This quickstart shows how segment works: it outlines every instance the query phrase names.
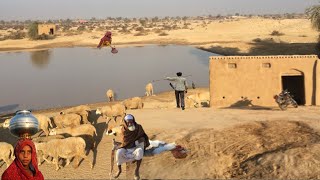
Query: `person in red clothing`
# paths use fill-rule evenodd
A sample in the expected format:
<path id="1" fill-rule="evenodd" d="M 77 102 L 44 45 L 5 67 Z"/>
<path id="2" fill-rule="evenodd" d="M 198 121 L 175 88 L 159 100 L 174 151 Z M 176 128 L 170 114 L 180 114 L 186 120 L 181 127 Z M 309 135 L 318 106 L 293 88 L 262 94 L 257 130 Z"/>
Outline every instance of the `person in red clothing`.
<path id="1" fill-rule="evenodd" d="M 101 38 L 100 42 L 97 47 L 97 48 L 101 49 L 102 46 L 110 46 L 112 50 L 110 51 L 114 54 L 118 52 L 118 50 L 116 48 L 111 46 L 112 40 L 112 33 L 109 31 L 107 31 L 105 35 L 103 35 L 105 36 Z"/>
<path id="2" fill-rule="evenodd" d="M 110 31 L 107 31 L 105 35 L 101 38 L 100 42 L 97 47 L 97 48 L 101 48 L 103 45 L 108 46 L 110 46 L 112 42 L 112 36 L 111 38 L 112 34 Z"/>
<path id="3" fill-rule="evenodd" d="M 37 161 L 36 149 L 34 143 L 29 139 L 19 139 L 14 149 L 15 158 L 11 165 L 6 169 L 2 175 L 1 179 L 4 180 L 44 180 L 44 178 L 41 172 L 39 171 Z"/>

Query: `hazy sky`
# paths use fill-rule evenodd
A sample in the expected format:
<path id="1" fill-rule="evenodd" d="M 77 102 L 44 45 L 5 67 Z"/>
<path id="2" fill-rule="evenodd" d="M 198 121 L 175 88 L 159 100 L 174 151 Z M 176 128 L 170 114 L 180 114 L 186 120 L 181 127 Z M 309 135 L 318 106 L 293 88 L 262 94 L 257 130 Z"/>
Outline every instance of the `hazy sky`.
<path id="1" fill-rule="evenodd" d="M 88 19 L 92 17 L 100 18 L 111 17 L 148 17 L 157 16 L 161 17 L 168 16 L 184 16 L 215 15 L 220 14 L 222 15 L 238 13 L 243 14 L 264 14 L 287 13 L 303 13 L 306 8 L 316 4 L 320 4 L 318 0 L 49 0 L 0 0 L 0 20 L 16 20 L 37 19 L 41 20 L 52 19 L 61 19 L 71 18 L 69 19 L 81 18 Z"/>

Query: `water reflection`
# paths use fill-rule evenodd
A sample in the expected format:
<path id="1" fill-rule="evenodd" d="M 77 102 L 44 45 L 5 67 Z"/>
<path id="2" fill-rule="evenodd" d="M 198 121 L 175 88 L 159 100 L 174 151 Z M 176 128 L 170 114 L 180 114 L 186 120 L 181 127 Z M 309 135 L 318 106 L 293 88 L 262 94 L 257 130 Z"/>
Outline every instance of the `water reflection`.
<path id="1" fill-rule="evenodd" d="M 34 51 L 30 52 L 30 58 L 33 66 L 39 68 L 44 68 L 48 66 L 50 59 L 51 54 L 50 50 L 41 50 L 39 51 Z"/>

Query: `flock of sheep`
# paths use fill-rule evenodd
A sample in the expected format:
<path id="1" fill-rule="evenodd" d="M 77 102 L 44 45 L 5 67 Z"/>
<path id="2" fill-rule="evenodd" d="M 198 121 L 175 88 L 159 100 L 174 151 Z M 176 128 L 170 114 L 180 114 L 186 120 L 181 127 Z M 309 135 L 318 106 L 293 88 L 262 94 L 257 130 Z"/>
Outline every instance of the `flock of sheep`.
<path id="1" fill-rule="evenodd" d="M 62 111 L 57 115 L 50 117 L 40 114 L 33 114 L 39 120 L 39 129 L 43 131 L 38 136 L 33 138 L 37 149 L 38 161 L 39 165 L 41 165 L 41 158 L 43 158 L 45 162 L 54 164 L 56 170 L 60 170 L 59 160 L 63 158 L 66 162 L 65 166 L 70 164 L 70 159 L 75 158 L 75 166 L 79 166 L 79 158 L 89 159 L 87 157 L 91 149 L 93 153 L 96 148 L 96 142 L 97 132 L 95 126 L 93 126 L 94 122 L 89 122 L 89 116 L 94 114 L 102 116 L 106 121 L 107 126 L 105 134 L 110 135 L 113 128 L 118 126 L 119 122 L 118 118 L 122 119 L 125 115 L 127 109 L 139 109 L 143 108 L 143 103 L 141 97 L 134 97 L 112 105 L 107 105 L 92 111 L 90 107 L 86 105 L 82 105 L 70 108 Z M 13 147 L 11 144 L 4 142 L 0 142 L 0 158 L 9 166 L 14 158 Z M 209 99 L 206 94 L 201 93 L 197 93 L 186 97 L 195 104 L 199 104 L 204 98 L 206 102 Z M 153 87 L 150 82 L 146 87 L 146 96 L 153 96 Z M 114 94 L 112 90 L 108 90 L 106 94 L 108 101 L 114 101 Z M 2 124 L 3 128 L 8 128 L 10 123 L 10 119 L 8 119 Z M 50 140 L 42 140 L 40 135 L 44 133 L 46 137 L 53 136 Z M 88 160 L 92 169 L 93 167 L 93 161 Z"/>

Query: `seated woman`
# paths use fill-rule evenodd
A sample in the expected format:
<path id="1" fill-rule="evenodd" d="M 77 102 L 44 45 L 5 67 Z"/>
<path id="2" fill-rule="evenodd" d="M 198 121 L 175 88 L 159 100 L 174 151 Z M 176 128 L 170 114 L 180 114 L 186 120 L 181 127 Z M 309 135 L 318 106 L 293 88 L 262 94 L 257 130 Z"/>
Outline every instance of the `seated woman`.
<path id="1" fill-rule="evenodd" d="M 43 180 L 44 178 L 41 172 L 39 171 L 37 161 L 36 149 L 34 143 L 29 139 L 19 139 L 14 149 L 15 158 L 11 165 L 6 169 L 2 175 L 1 179 L 4 180 Z"/>

